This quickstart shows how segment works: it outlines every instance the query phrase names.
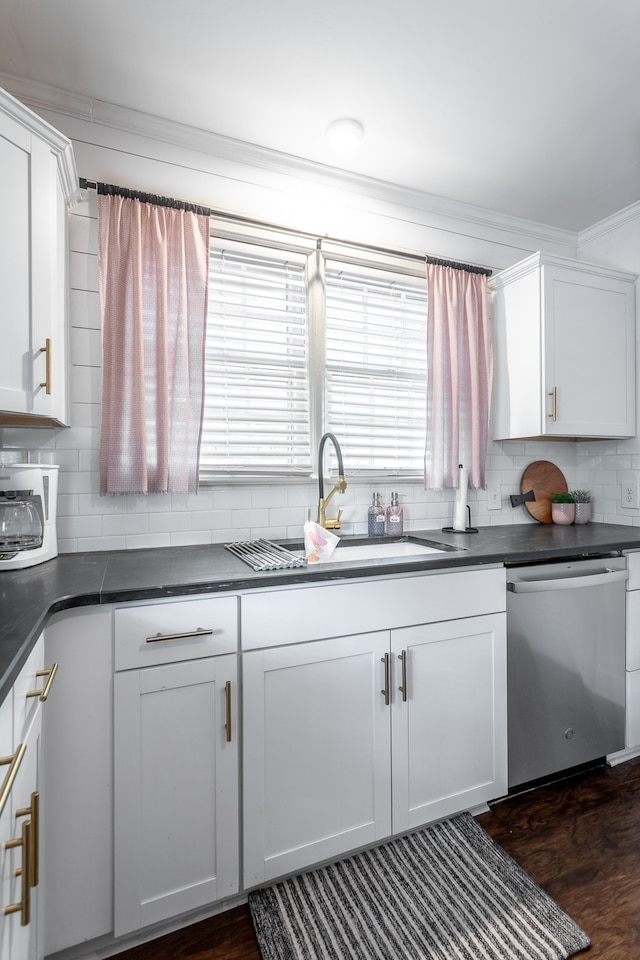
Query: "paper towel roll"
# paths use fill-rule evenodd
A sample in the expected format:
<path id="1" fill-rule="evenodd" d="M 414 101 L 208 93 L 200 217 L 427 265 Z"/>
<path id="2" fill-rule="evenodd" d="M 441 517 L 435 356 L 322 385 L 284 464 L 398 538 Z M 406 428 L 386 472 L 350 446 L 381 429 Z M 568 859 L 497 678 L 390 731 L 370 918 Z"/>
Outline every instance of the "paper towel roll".
<path id="1" fill-rule="evenodd" d="M 453 529 L 460 532 L 465 531 L 467 526 L 467 501 L 468 479 L 469 470 L 461 465 L 459 465 L 458 480 L 454 510 L 454 514 Z"/>

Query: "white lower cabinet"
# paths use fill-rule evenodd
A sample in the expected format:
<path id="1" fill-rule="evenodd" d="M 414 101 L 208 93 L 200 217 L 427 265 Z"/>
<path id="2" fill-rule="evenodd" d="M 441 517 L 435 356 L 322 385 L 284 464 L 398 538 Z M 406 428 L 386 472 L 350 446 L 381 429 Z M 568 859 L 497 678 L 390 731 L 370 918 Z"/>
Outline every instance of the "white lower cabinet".
<path id="1" fill-rule="evenodd" d="M 114 932 L 117 937 L 203 907 L 239 891 L 239 846 L 237 696 L 237 599 L 233 598 L 182 601 L 115 610 L 114 744 Z"/>
<path id="2" fill-rule="evenodd" d="M 626 725 L 625 744 L 628 750 L 640 747 L 640 551 L 627 553 L 628 574 L 626 600 Z"/>
<path id="3" fill-rule="evenodd" d="M 506 674 L 506 625 L 504 613 L 410 627 L 392 632 L 392 656 L 397 678 L 393 692 L 392 743 L 393 833 L 399 833 L 505 794 L 507 786 Z"/>
<path id="4" fill-rule="evenodd" d="M 241 891 L 481 803 L 506 793 L 506 683 L 505 576 L 502 567 L 446 573 L 360 580 L 245 592 L 241 597 L 223 594 L 73 609 L 53 616 L 46 627 L 46 658 L 60 662 L 44 730 L 45 923 L 44 947 L 8 940 L 15 916 L 3 917 L 0 933 L 1 960 L 38 960 L 44 954 L 76 954 L 80 943 L 104 946 L 179 917 L 182 923 Z M 15 897 L 15 851 L 2 849 L 3 902 Z M 12 714 L 12 727 L 33 725 L 30 706 Z M 239 738 L 243 737 L 243 791 L 240 797 Z M 243 878 L 240 874 L 240 810 L 243 818 Z M 4 835 L 14 822 L 4 811 L 0 825 Z M 242 683 L 242 730 L 239 721 L 239 679 Z M 6 732 L 0 711 L 0 750 Z M 239 654 L 239 613 L 244 631 Z"/>
<path id="5" fill-rule="evenodd" d="M 243 764 L 244 886 L 250 887 L 506 794 L 506 616 L 504 612 L 504 572 L 483 571 L 478 580 L 460 579 L 458 611 L 476 605 L 481 615 L 243 652 Z M 247 646 L 257 646 L 261 604 L 272 615 L 263 621 L 263 633 L 273 642 L 283 620 L 281 636 L 288 637 L 293 622 L 305 638 L 335 626 L 335 610 L 349 608 L 349 585 L 325 587 L 324 617 L 318 602 L 316 620 L 310 613 L 308 591 L 249 596 L 246 614 Z M 455 588 L 457 574 L 367 584 L 364 596 L 371 600 L 361 619 L 385 624 L 403 617 L 387 601 L 405 592 L 428 617 L 431 597 L 437 610 L 439 597 Z M 353 599 L 356 603 L 361 585 L 356 584 Z"/>
<path id="6" fill-rule="evenodd" d="M 336 857 L 347 849 L 372 844 L 390 833 L 391 801 L 389 755 L 391 730 L 389 709 L 384 700 L 384 660 L 389 654 L 389 632 L 382 632 L 255 651 L 243 655 L 244 886 L 250 886 L 325 859 Z"/>
<path id="7" fill-rule="evenodd" d="M 56 671 L 44 670 L 44 642 L 42 636 L 33 649 L 10 694 L 0 707 L 0 751 L 2 758 L 0 769 L 0 879 L 2 898 L 0 925 L 0 954 L 4 960 L 40 960 L 44 955 L 42 898 L 44 886 L 40 868 L 42 837 L 41 800 L 42 777 L 41 764 L 42 707 L 49 694 L 48 678 Z"/>
<path id="8" fill-rule="evenodd" d="M 47 720 L 43 736 L 45 804 L 43 808 L 44 828 L 44 942 L 47 956 L 82 943 L 111 934 L 113 927 L 113 820 L 112 692 L 113 674 L 112 607 L 103 606 L 73 609 L 53 616 L 46 626 L 45 645 L 47 663 L 54 661 L 59 664 L 57 678 L 47 705 Z"/>

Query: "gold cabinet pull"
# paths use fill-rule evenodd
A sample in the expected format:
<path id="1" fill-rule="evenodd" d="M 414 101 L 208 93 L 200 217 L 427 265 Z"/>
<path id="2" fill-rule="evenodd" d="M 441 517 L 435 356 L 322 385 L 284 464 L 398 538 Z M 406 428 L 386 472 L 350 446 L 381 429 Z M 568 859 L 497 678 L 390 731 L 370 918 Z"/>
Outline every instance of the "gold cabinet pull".
<path id="1" fill-rule="evenodd" d="M 231 691 L 231 681 L 227 681 L 225 685 L 225 702 L 226 720 L 225 724 L 226 738 L 227 743 L 232 741 L 232 714 Z"/>
<path id="2" fill-rule="evenodd" d="M 398 658 L 401 662 L 401 685 L 398 689 L 401 693 L 403 702 L 407 702 L 407 654 L 406 650 L 402 650 L 402 651 Z"/>
<path id="3" fill-rule="evenodd" d="M 25 697 L 38 697 L 43 702 L 47 700 L 53 681 L 58 669 L 58 663 L 54 662 L 53 666 L 48 670 L 36 671 L 36 677 L 48 677 L 47 681 L 45 685 L 42 689 L 35 689 L 27 692 Z"/>
<path id="4" fill-rule="evenodd" d="M 26 743 L 21 743 L 13 756 L 0 757 L 0 766 L 10 765 L 0 791 L 0 814 L 1 814 L 8 799 L 12 787 L 26 750 Z"/>
<path id="5" fill-rule="evenodd" d="M 51 395 L 51 339 L 47 338 L 45 341 L 45 346 L 40 348 L 40 352 L 45 354 L 45 380 L 40 383 L 40 387 L 44 387 L 46 395 Z"/>
<path id="6" fill-rule="evenodd" d="M 552 399 L 552 410 L 549 416 L 554 422 L 557 420 L 557 389 L 555 385 L 548 394 Z"/>
<path id="7" fill-rule="evenodd" d="M 169 640 L 185 639 L 202 636 L 212 635 L 214 631 L 211 629 L 205 629 L 197 628 L 195 631 L 171 634 L 161 634 L 160 632 L 154 636 L 145 638 L 147 643 L 157 642 Z"/>
<path id="8" fill-rule="evenodd" d="M 23 817 L 30 817 L 31 823 L 31 833 L 29 849 L 29 885 L 33 887 L 37 886 L 39 882 L 39 846 L 40 824 L 40 807 L 39 800 L 40 796 L 38 790 L 31 793 L 31 803 L 29 807 L 23 808 L 16 810 L 15 815 L 16 819 Z"/>
<path id="9" fill-rule="evenodd" d="M 380 691 L 384 698 L 385 706 L 390 705 L 390 655 L 386 653 L 380 662 L 384 664 L 384 688 Z"/>
<path id="10" fill-rule="evenodd" d="M 30 882 L 29 869 L 31 838 L 31 821 L 23 821 L 21 837 L 7 842 L 4 846 L 8 849 L 22 847 L 22 866 L 16 870 L 15 875 L 21 877 L 21 896 L 20 901 L 9 905 L 4 908 L 4 914 L 7 915 L 20 912 L 21 916 L 21 926 L 27 926 L 30 921 Z"/>

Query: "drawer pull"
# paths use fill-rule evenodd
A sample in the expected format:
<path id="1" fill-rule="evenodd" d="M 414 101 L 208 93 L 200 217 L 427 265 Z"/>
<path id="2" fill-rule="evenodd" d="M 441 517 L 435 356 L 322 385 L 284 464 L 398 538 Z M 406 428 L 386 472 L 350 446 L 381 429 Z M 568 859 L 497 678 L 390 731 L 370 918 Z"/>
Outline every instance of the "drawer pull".
<path id="1" fill-rule="evenodd" d="M 0 814 L 1 814 L 7 801 L 16 776 L 22 761 L 26 748 L 26 744 L 22 742 L 19 746 L 15 754 L 7 757 L 0 757 L 0 766 L 9 764 L 9 768 L 0 792 Z"/>
<path id="2" fill-rule="evenodd" d="M 557 420 L 557 388 L 554 386 L 548 395 L 552 398 L 552 411 L 548 415 L 555 423 Z"/>
<path id="3" fill-rule="evenodd" d="M 36 677 L 46 677 L 48 678 L 43 689 L 39 690 L 32 690 L 27 692 L 25 697 L 38 697 L 42 703 L 47 700 L 53 681 L 58 669 L 58 664 L 56 661 L 49 670 L 36 671 Z"/>
<path id="4" fill-rule="evenodd" d="M 149 643 L 171 640 L 185 639 L 203 636 L 213 635 L 213 629 L 203 629 L 199 628 L 194 631 L 181 633 L 169 634 L 162 634 L 159 632 L 155 636 L 147 637 L 145 642 Z"/>
<path id="5" fill-rule="evenodd" d="M 39 835 L 40 833 L 39 792 L 35 791 L 31 795 L 31 803 L 29 807 L 16 810 L 15 815 L 16 818 L 25 817 L 30 817 L 31 821 L 31 834 L 29 850 L 29 880 L 30 886 L 34 887 L 38 885 L 39 881 Z"/>
<path id="6" fill-rule="evenodd" d="M 231 695 L 231 681 L 227 681 L 225 685 L 225 704 L 226 720 L 225 724 L 226 738 L 227 743 L 232 741 L 232 718 Z"/>
<path id="7" fill-rule="evenodd" d="M 30 921 L 30 879 L 29 870 L 31 839 L 31 821 L 25 821 L 22 826 L 21 838 L 9 841 L 4 845 L 8 849 L 22 847 L 22 866 L 16 870 L 15 875 L 21 877 L 21 897 L 20 901 L 9 905 L 4 908 L 4 914 L 7 915 L 20 912 L 21 916 L 21 926 L 27 926 Z"/>

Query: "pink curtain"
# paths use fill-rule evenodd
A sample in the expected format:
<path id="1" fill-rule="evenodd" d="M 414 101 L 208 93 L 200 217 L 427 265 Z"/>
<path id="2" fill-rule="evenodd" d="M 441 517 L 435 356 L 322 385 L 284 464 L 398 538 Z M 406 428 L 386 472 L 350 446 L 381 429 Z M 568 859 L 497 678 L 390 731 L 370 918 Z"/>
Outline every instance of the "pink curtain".
<path id="1" fill-rule="evenodd" d="M 103 357 L 102 420 L 100 459 L 100 494 L 197 492 L 204 395 L 204 353 L 207 307 L 209 240 L 209 217 L 202 213 L 124 196 L 98 194 L 98 264 L 102 319 Z"/>
<path id="2" fill-rule="evenodd" d="M 460 463 L 469 470 L 469 487 L 484 488 L 493 367 L 492 341 L 487 313 L 486 276 L 451 267 L 428 263 L 427 269 L 428 310 L 427 331 L 427 439 L 425 457 L 425 488 L 430 489 L 457 488 Z"/>

